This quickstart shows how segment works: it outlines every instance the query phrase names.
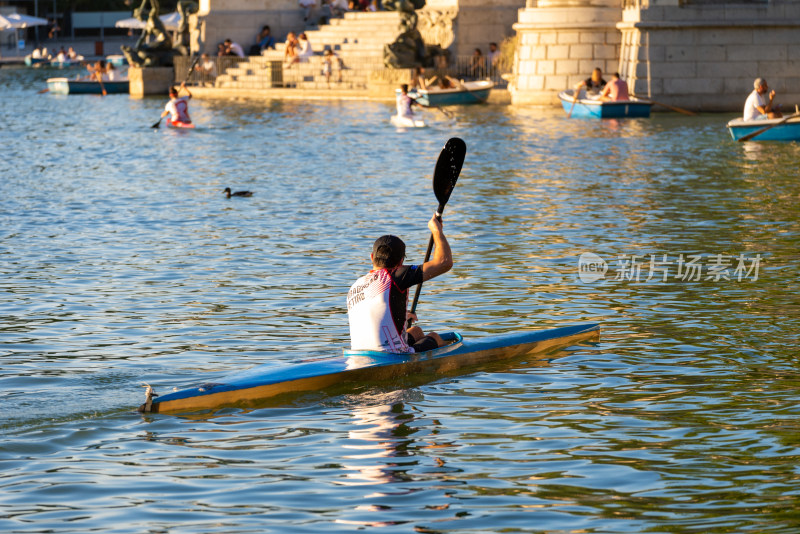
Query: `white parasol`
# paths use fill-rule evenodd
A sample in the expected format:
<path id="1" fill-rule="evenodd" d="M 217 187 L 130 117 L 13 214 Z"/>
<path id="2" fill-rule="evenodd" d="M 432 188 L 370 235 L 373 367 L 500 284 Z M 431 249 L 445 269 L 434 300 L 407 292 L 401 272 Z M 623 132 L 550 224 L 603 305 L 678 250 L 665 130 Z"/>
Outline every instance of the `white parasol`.
<path id="1" fill-rule="evenodd" d="M 0 29 L 24 29 L 29 27 L 47 25 L 49 24 L 48 20 L 46 19 L 15 13 L 14 14 L 4 15 L 0 15 Z"/>
<path id="2" fill-rule="evenodd" d="M 177 30 L 180 18 L 180 14 L 178 12 L 174 12 L 159 17 L 167 30 L 173 31 Z M 128 18 L 120 20 L 115 23 L 115 27 L 119 28 L 140 29 L 145 29 L 146 23 L 136 18 Z"/>

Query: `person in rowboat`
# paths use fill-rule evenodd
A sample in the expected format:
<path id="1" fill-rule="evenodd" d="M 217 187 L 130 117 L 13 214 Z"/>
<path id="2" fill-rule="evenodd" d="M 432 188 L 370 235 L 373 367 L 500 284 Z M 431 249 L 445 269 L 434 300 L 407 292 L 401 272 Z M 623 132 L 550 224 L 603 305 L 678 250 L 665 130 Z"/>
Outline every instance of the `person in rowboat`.
<path id="1" fill-rule="evenodd" d="M 607 83 L 602 76 L 602 70 L 599 68 L 595 68 L 590 77 L 582 81 L 575 86 L 575 94 L 577 95 L 580 91 L 580 90 L 585 88 L 587 95 L 592 94 L 596 94 L 603 90 Z"/>
<path id="2" fill-rule="evenodd" d="M 426 335 L 418 325 L 406 329 L 408 318 L 415 322 L 418 318 L 407 311 L 409 288 L 449 271 L 453 265 L 451 249 L 443 231 L 442 223 L 435 215 L 427 224 L 432 233 L 435 249 L 432 259 L 421 265 L 404 265 L 405 253 L 405 244 L 400 238 L 392 235 L 384 235 L 375 241 L 371 255 L 372 271 L 357 280 L 350 288 L 347 299 L 352 350 L 369 350 L 398 353 L 424 352 L 446 344 L 436 332 L 430 332 Z"/>
<path id="3" fill-rule="evenodd" d="M 743 117 L 745 121 L 781 118 L 783 116 L 780 110 L 780 106 L 773 103 L 774 98 L 776 94 L 774 90 L 770 91 L 765 79 L 761 78 L 757 78 L 754 82 L 754 90 L 748 97 L 744 106 Z"/>
<path id="4" fill-rule="evenodd" d="M 621 79 L 619 73 L 614 73 L 611 82 L 607 83 L 601 93 L 599 99 L 602 101 L 626 101 L 630 100 L 627 83 Z"/>
<path id="5" fill-rule="evenodd" d="M 191 120 L 188 111 L 188 100 L 192 97 L 191 93 L 183 82 L 178 90 L 172 85 L 169 92 L 170 99 L 161 115 L 162 118 L 169 114 L 171 118 L 167 119 L 168 123 L 179 125 L 184 124 L 191 124 Z M 185 90 L 188 95 L 181 97 L 178 96 L 181 89 Z"/>

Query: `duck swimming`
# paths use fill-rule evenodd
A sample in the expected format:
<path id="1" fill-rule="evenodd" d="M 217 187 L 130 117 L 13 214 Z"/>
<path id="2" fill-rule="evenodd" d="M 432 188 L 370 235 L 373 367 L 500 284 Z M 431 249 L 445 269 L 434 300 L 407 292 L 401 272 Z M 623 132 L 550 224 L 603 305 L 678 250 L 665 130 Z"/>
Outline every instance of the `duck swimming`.
<path id="1" fill-rule="evenodd" d="M 250 197 L 254 194 L 250 191 L 243 191 L 231 192 L 231 191 L 230 187 L 226 187 L 224 191 L 222 191 L 226 194 L 227 198 L 231 198 L 232 196 L 241 197 Z"/>

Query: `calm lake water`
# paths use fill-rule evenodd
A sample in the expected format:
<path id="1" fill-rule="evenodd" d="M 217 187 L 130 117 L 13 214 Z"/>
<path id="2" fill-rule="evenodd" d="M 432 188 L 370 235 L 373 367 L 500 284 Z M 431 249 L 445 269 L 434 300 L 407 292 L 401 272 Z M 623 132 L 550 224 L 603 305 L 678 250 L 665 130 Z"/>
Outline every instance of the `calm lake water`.
<path id="1" fill-rule="evenodd" d="M 193 101 L 191 111 L 197 131 L 152 130 L 165 100 L 37 94 L 49 72 L 1 68 L 0 203 L 0 532 L 353 532 L 797 532 L 800 527 L 800 364 L 798 360 L 800 248 L 800 144 L 733 143 L 723 125 L 733 116 L 657 114 L 647 121 L 567 121 L 562 110 L 489 106 L 453 108 L 457 121 L 426 111 L 429 128 L 401 132 L 388 125 L 392 104 L 369 102 Z M 454 253 L 455 269 L 424 287 L 418 311 L 425 326 L 456 330 L 473 337 L 584 322 L 602 323 L 600 343 L 577 346 L 540 361 L 513 361 L 458 374 L 297 396 L 282 404 L 188 416 L 137 415 L 147 381 L 160 392 L 260 364 L 337 354 L 347 342 L 346 291 L 367 268 L 373 238 L 390 231 L 406 238 L 409 261 L 421 260 L 428 238 L 426 222 L 437 205 L 429 183 L 438 152 L 452 135 L 465 139 L 469 154 L 444 217 Z M 224 198 L 226 186 L 255 191 L 253 198 Z"/>

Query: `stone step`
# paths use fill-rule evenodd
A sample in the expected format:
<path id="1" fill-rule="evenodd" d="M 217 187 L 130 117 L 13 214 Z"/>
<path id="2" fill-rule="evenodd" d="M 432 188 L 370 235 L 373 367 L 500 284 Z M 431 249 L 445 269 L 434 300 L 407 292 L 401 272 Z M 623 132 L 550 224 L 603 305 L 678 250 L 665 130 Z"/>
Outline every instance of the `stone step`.
<path id="1" fill-rule="evenodd" d="M 379 12 L 375 13 L 349 12 L 342 18 L 331 19 L 330 24 L 305 31 L 316 54 L 303 61 L 286 67 L 283 63 L 285 58 L 285 43 L 278 43 L 275 50 L 267 50 L 260 56 L 253 56 L 229 68 L 216 79 L 215 86 L 223 88 L 245 88 L 249 89 L 266 88 L 275 86 L 320 89 L 347 87 L 365 89 L 372 70 L 382 67 L 384 46 L 394 41 L 399 33 L 400 14 L 396 12 Z M 322 52 L 327 47 L 333 49 L 346 65 L 341 71 L 342 82 L 337 82 L 340 71 L 335 65 L 331 77 L 332 82 L 327 82 L 322 72 L 323 66 Z"/>

